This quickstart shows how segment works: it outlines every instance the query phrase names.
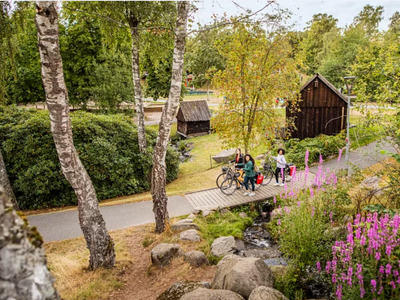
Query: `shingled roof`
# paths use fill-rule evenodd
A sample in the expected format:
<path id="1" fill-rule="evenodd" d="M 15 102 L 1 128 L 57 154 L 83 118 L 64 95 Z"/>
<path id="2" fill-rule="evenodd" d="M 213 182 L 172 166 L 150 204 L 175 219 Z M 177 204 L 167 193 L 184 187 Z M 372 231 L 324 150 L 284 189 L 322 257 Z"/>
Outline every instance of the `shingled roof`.
<path id="1" fill-rule="evenodd" d="M 184 101 L 180 102 L 180 110 L 182 113 L 184 120 L 182 120 L 188 122 L 201 121 L 209 121 L 211 116 L 208 106 L 207 101 L 205 100 L 200 100 L 196 101 Z M 179 117 L 179 113 L 178 111 L 178 115 Z"/>
<path id="2" fill-rule="evenodd" d="M 338 91 L 328 80 L 321 75 L 322 74 L 317 73 L 312 77 L 302 86 L 300 90 L 302 90 L 305 88 L 313 81 L 317 78 L 318 78 L 323 82 L 335 93 L 344 101 L 347 103 L 347 97 L 343 94 Z"/>

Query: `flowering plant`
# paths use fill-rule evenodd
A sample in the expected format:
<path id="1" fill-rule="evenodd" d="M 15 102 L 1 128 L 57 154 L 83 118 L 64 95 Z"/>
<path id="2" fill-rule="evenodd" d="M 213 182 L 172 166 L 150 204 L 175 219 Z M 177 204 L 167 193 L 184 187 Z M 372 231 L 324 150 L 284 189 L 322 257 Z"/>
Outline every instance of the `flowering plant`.
<path id="1" fill-rule="evenodd" d="M 338 299 L 400 299 L 400 238 L 399 234 L 400 216 L 396 215 L 392 217 L 385 215 L 379 218 L 377 213 L 367 215 L 367 218 L 358 215 L 353 223 L 347 223 L 348 234 L 346 241 L 336 241 L 332 248 L 333 252 L 333 257 L 332 261 L 328 261 L 325 268 L 327 273 L 331 274 L 336 297 Z"/>

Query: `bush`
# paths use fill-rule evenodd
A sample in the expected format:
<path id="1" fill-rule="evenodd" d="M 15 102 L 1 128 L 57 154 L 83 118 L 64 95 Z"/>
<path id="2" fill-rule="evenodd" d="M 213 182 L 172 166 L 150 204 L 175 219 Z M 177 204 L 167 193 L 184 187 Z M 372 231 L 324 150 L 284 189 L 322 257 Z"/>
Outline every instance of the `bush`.
<path id="1" fill-rule="evenodd" d="M 76 197 L 70 185 L 63 176 L 51 133 L 49 116 L 47 111 L 22 110 L 14 108 L 1 108 L 0 113 L 0 143 L 9 177 L 21 209 L 36 209 L 69 205 L 73 205 L 77 203 Z M 76 112 L 71 114 L 74 142 L 80 158 L 88 173 L 94 185 L 99 200 L 146 191 L 150 189 L 150 174 L 152 167 L 152 149 L 155 144 L 156 134 L 153 130 L 147 130 L 148 151 L 144 154 L 139 153 L 136 127 L 130 119 L 122 115 L 99 115 L 83 112 Z M 177 177 L 179 163 L 178 156 L 174 150 L 169 148 L 166 155 L 167 173 L 167 181 L 171 181 Z"/>
<path id="2" fill-rule="evenodd" d="M 285 149 L 287 149 L 286 159 L 288 163 L 289 162 L 293 163 L 298 167 L 305 167 L 304 162 L 304 158 L 307 148 L 309 151 L 309 158 L 308 163 L 310 164 L 318 161 L 321 154 L 323 158 L 339 153 L 337 152 L 345 146 L 345 135 L 343 130 L 343 132 L 335 136 L 320 135 L 320 136 L 313 138 L 307 138 L 303 140 L 296 139 L 292 139 L 288 140 L 285 144 Z M 280 147 L 278 147 L 274 150 L 276 150 Z"/>

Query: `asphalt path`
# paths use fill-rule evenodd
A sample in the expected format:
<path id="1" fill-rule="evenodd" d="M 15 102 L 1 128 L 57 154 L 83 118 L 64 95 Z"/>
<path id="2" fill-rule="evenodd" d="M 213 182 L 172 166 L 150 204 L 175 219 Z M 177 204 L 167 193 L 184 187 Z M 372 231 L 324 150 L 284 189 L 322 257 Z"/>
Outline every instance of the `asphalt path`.
<path id="1" fill-rule="evenodd" d="M 43 238 L 45 242 L 64 240 L 78 237 L 83 235 L 79 225 L 78 214 L 77 210 L 69 211 L 59 212 L 28 216 L 28 220 L 31 226 L 36 226 Z M 127 228 L 132 226 L 146 224 L 155 222 L 153 211 L 153 201 L 143 201 L 118 205 L 100 207 L 100 210 L 106 222 L 107 229 L 111 231 Z M 172 196 L 168 198 L 168 210 L 170 218 L 192 213 L 193 208 L 187 200 L 181 196 Z"/>

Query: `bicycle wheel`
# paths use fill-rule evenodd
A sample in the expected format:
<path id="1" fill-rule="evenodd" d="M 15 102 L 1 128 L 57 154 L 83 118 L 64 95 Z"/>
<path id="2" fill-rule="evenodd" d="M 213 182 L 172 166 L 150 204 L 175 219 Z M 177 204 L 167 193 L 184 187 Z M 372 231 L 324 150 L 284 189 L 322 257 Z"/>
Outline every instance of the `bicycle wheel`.
<path id="1" fill-rule="evenodd" d="M 226 195 L 230 195 L 234 193 L 236 191 L 238 184 L 237 180 L 235 177 L 231 178 L 228 177 L 228 178 L 224 180 L 221 184 L 220 189 L 222 193 Z"/>
<path id="2" fill-rule="evenodd" d="M 274 176 L 274 173 L 270 170 L 265 173 L 267 174 L 264 174 L 264 177 L 263 181 L 262 186 L 265 186 L 269 184 Z"/>
<path id="3" fill-rule="evenodd" d="M 219 189 L 221 184 L 221 183 L 228 178 L 229 174 L 228 176 L 228 173 L 222 173 L 217 177 L 216 181 L 216 184 Z"/>

